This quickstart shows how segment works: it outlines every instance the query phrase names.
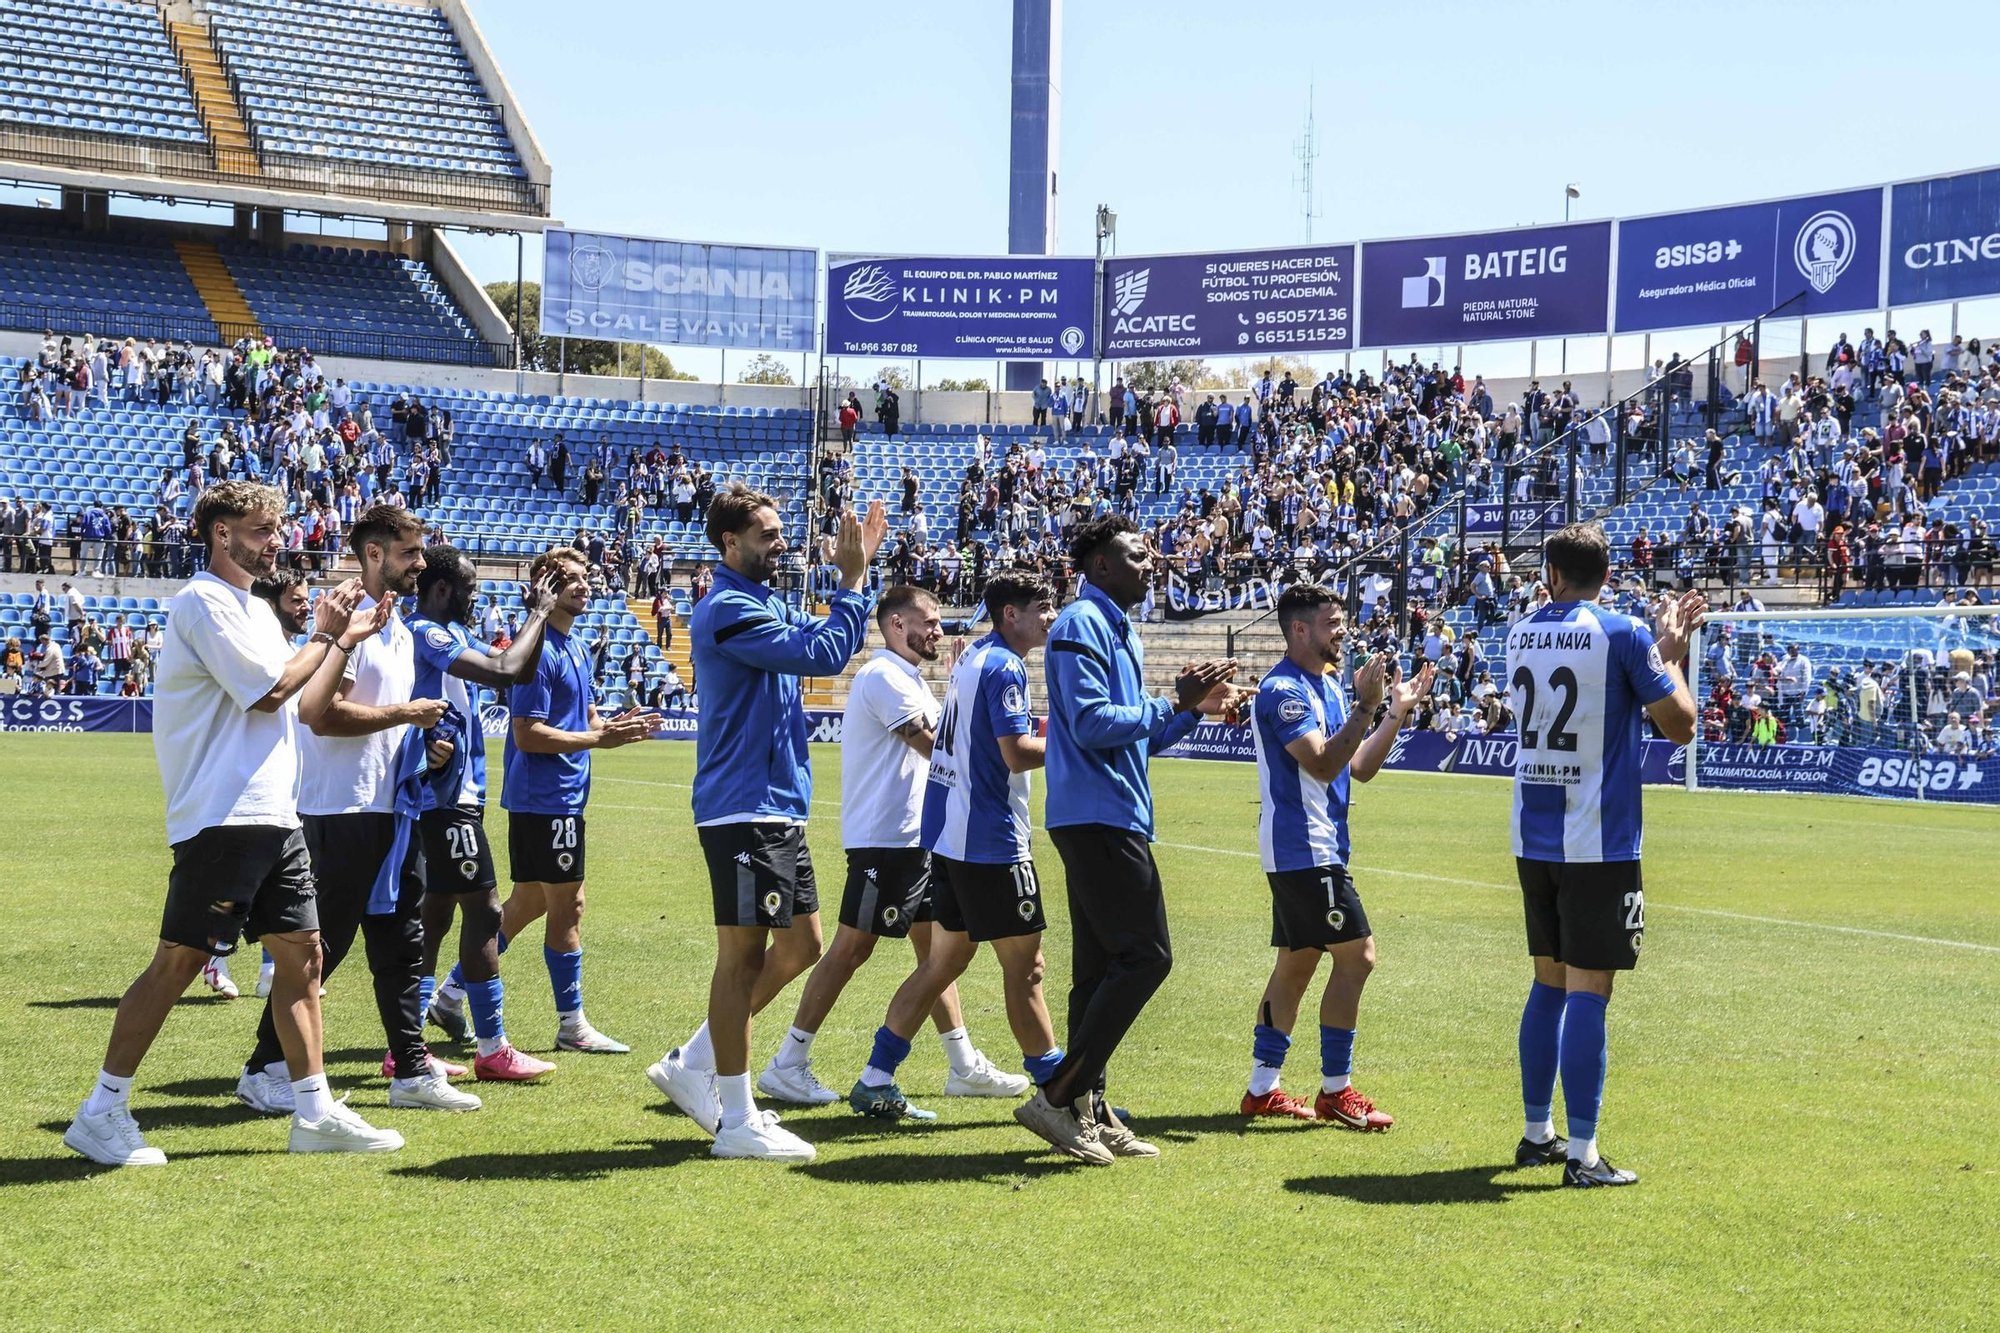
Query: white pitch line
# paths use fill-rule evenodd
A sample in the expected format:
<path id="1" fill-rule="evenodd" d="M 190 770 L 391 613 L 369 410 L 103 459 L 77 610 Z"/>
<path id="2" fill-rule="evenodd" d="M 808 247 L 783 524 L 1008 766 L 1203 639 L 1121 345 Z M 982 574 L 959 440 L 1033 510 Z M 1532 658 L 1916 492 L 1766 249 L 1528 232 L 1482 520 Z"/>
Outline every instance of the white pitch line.
<path id="1" fill-rule="evenodd" d="M 1964 949 L 1990 953 L 2000 953 L 2000 946 L 1952 939 L 1920 936 L 1819 922 L 1763 916 L 1679 904 L 1648 903 L 1651 908 L 1757 923 Z M 1518 892 L 1518 886 L 1381 867 L 1353 866 L 1357 871 L 1461 886 Z M 1260 853 L 1190 844 L 1160 842 L 1159 846 L 1202 853 L 1261 860 Z"/>

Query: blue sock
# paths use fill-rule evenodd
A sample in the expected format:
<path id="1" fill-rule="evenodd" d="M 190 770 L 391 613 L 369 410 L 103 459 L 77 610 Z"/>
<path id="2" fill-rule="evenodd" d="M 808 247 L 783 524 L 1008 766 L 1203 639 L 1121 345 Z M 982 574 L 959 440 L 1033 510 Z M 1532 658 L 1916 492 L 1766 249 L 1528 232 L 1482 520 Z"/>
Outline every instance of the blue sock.
<path id="1" fill-rule="evenodd" d="M 1551 1121 L 1553 1097 L 1558 1071 L 1559 1044 L 1563 1026 L 1565 1002 L 1563 989 L 1535 981 L 1532 985 L 1521 1018 L 1518 1043 L 1525 1120 L 1531 1125 Z"/>
<path id="2" fill-rule="evenodd" d="M 499 977 L 488 980 L 463 983 L 475 1033 L 478 1038 L 488 1040 L 504 1038 L 503 1005 L 503 986 Z"/>
<path id="3" fill-rule="evenodd" d="M 262 956 L 261 961 L 261 966 L 267 967 L 274 966 L 274 959 L 268 948 L 263 948 L 261 951 Z"/>
<path id="4" fill-rule="evenodd" d="M 427 974 L 420 979 L 419 986 L 419 1014 L 427 1014 L 437 985 L 434 975 Z"/>
<path id="5" fill-rule="evenodd" d="M 1258 1065 L 1276 1069 L 1282 1067 L 1286 1059 L 1291 1041 L 1287 1034 L 1266 1025 L 1258 1024 L 1253 1029 L 1253 1057 Z"/>
<path id="6" fill-rule="evenodd" d="M 1353 1047 L 1356 1033 L 1354 1029 L 1346 1029 L 1320 1025 L 1322 1075 L 1326 1078 L 1344 1078 L 1351 1074 Z"/>
<path id="7" fill-rule="evenodd" d="M 1606 1029 L 1607 1000 L 1588 992 L 1569 992 L 1565 1001 L 1560 1046 L 1560 1063 L 1569 1137 L 1573 1146 L 1595 1139 L 1608 1060 Z"/>
<path id="8" fill-rule="evenodd" d="M 560 952 L 545 946 L 544 955 L 555 999 L 555 1006 L 559 1014 L 579 1012 L 583 1006 L 581 978 L 582 951 Z"/>
<path id="9" fill-rule="evenodd" d="M 461 966 L 455 963 L 447 977 L 447 985 L 462 991 L 469 991 L 469 985 L 464 979 Z M 497 932 L 497 952 L 502 955 L 507 951 L 508 941 L 504 932 Z"/>
<path id="10" fill-rule="evenodd" d="M 1024 1057 L 1023 1068 L 1030 1076 L 1032 1082 L 1038 1087 L 1044 1086 L 1054 1074 L 1064 1057 L 1064 1050 L 1058 1045 L 1042 1056 Z"/>
<path id="11" fill-rule="evenodd" d="M 909 1054 L 911 1043 L 883 1025 L 876 1031 L 869 1066 L 893 1077 L 900 1064 Z"/>

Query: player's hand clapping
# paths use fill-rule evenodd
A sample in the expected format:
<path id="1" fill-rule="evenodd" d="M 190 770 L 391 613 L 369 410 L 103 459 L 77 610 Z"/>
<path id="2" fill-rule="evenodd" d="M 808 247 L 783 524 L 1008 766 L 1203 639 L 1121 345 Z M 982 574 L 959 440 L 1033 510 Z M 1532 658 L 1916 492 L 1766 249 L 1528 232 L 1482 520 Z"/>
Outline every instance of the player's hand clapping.
<path id="1" fill-rule="evenodd" d="M 1427 661 L 1413 677 L 1407 678 L 1388 690 L 1388 703 L 1392 715 L 1400 721 L 1430 693 L 1435 675 L 1435 664 Z"/>
<path id="2" fill-rule="evenodd" d="M 387 597 L 366 610 L 353 613 L 339 639 L 340 647 L 351 650 L 355 646 L 378 633 L 389 624 L 396 611 L 397 601 L 394 597 Z M 359 588 L 359 579 L 355 583 Z"/>
<path id="3" fill-rule="evenodd" d="M 658 712 L 637 707 L 633 707 L 609 719 L 601 720 L 597 728 L 598 740 L 594 748 L 603 749 L 617 748 L 649 738 L 659 729 L 661 718 Z"/>
<path id="4" fill-rule="evenodd" d="M 352 578 L 322 593 L 313 605 L 314 632 L 327 634 L 338 642 L 348 629 L 355 610 L 364 592 L 360 578 Z"/>
<path id="5" fill-rule="evenodd" d="M 1663 662 L 1678 664 L 1687 654 L 1692 632 L 1702 621 L 1708 608 L 1705 597 L 1700 591 L 1690 591 L 1662 603 L 1656 615 L 1656 642 Z"/>
<path id="6" fill-rule="evenodd" d="M 1227 683 L 1235 676 L 1237 664 L 1233 658 L 1190 664 L 1176 680 L 1176 708 L 1180 711 L 1191 711 L 1211 715 L 1220 715 L 1230 710 L 1233 692 Z"/>

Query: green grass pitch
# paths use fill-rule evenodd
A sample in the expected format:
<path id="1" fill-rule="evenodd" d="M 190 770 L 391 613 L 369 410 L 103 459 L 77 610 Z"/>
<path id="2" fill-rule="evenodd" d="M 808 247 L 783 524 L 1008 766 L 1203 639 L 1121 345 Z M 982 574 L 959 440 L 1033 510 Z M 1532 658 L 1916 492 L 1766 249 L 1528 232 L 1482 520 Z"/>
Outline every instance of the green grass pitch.
<path id="1" fill-rule="evenodd" d="M 1353 857 L 1382 958 L 1364 1001 L 1355 1077 L 1398 1123 L 1380 1136 L 1239 1118 L 1254 1006 L 1268 970 L 1268 897 L 1255 855 L 1256 780 L 1250 767 L 1164 761 L 1153 772 L 1177 967 L 1112 1067 L 1113 1091 L 1164 1156 L 1092 1171 L 1043 1152 L 998 1102 L 943 1102 L 941 1050 L 920 1037 L 903 1082 L 942 1117 L 929 1128 L 885 1128 L 835 1107 L 786 1117 L 821 1153 L 805 1168 L 719 1162 L 643 1078 L 643 1066 L 699 1020 L 712 952 L 708 894 L 687 811 L 692 746 L 658 743 L 600 756 L 592 807 L 585 985 L 590 1017 L 636 1050 L 620 1058 L 565 1056 L 543 1085 L 480 1087 L 487 1108 L 467 1117 L 386 1110 L 379 1030 L 358 949 L 326 998 L 330 1075 L 366 1115 L 406 1132 L 407 1150 L 378 1158 L 288 1157 L 283 1122 L 253 1117 L 231 1094 L 256 1018 L 250 956 L 235 961 L 242 1001 L 190 993 L 139 1075 L 132 1105 L 169 1167 L 110 1173 L 68 1153 L 58 1139 L 98 1067 L 115 999 L 151 950 L 167 863 L 151 749 L 144 737 L 8 737 L 0 838 L 8 853 L 0 923 L 0 1329 L 314 1326 L 332 1330 L 526 1328 L 1261 1329 L 1992 1329 L 2000 1326 L 2000 905 L 1993 893 L 2000 824 L 1990 810 L 1647 790 L 1649 927 L 1644 964 L 1615 997 L 1602 1143 L 1643 1178 L 1635 1190 L 1565 1193 L 1556 1170 L 1510 1168 L 1520 1122 L 1514 1032 L 1529 977 L 1508 849 L 1506 783 L 1393 773 L 1356 792 Z M 850 1084 L 909 954 L 882 948 L 835 1009 L 815 1054 L 828 1083 Z M 510 1030 L 525 1049 L 548 1052 L 556 1026 L 541 959 L 527 946 L 505 960 Z M 831 923 L 840 881 L 838 753 L 821 746 L 812 837 Z M 1015 1067 L 990 954 L 962 985 L 972 1035 L 1000 1064 Z M 1061 1030 L 1068 962 L 1059 859 L 1036 839 L 1051 906 L 1049 997 Z M 1318 1076 L 1313 994 L 1286 1082 L 1305 1092 Z M 759 1020 L 758 1065 L 789 1019 L 797 984 Z M 504 814 L 490 813 L 504 876 Z"/>

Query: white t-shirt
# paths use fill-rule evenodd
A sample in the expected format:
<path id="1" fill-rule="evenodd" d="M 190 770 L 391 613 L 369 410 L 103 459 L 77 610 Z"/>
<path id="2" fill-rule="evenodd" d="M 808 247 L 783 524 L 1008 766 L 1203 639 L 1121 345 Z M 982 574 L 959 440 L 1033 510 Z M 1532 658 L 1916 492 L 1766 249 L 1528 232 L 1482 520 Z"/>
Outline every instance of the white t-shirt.
<path id="1" fill-rule="evenodd" d="M 169 844 L 181 843 L 207 828 L 230 824 L 298 828 L 299 762 L 297 704 L 294 698 L 272 713 L 252 709 L 279 681 L 293 651 L 268 603 L 206 572 L 197 575 L 169 603 L 166 636 L 156 661 L 153 740 L 166 798 L 166 825 Z"/>
<path id="2" fill-rule="evenodd" d="M 359 737 L 320 737 L 306 730 L 301 733 L 303 775 L 298 806 L 300 814 L 329 815 L 363 812 L 391 813 L 394 809 L 396 755 L 409 728 L 405 723 Z M 375 706 L 408 703 L 412 697 L 415 671 L 414 642 L 399 613 L 378 633 L 357 646 L 345 665 L 345 699 L 358 705 Z M 374 599 L 365 597 L 354 614 L 361 615 L 374 605 Z"/>
<path id="3" fill-rule="evenodd" d="M 940 710 L 932 691 L 915 666 L 885 648 L 877 650 L 851 681 L 842 731 L 842 835 L 845 848 L 910 848 L 918 846 L 924 790 L 929 776 L 929 761 L 895 735 L 895 728 L 917 718 L 935 730 Z"/>

